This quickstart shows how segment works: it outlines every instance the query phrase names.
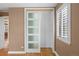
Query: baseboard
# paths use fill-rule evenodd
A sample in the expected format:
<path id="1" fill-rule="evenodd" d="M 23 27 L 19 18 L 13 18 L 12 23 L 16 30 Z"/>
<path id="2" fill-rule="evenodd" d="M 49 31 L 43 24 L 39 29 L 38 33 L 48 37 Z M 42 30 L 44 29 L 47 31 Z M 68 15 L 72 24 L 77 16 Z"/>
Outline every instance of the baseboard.
<path id="1" fill-rule="evenodd" d="M 59 55 L 56 51 L 52 51 L 54 52 L 56 56 L 60 56 Z"/>
<path id="2" fill-rule="evenodd" d="M 8 54 L 25 54 L 27 52 L 23 51 L 8 51 Z"/>

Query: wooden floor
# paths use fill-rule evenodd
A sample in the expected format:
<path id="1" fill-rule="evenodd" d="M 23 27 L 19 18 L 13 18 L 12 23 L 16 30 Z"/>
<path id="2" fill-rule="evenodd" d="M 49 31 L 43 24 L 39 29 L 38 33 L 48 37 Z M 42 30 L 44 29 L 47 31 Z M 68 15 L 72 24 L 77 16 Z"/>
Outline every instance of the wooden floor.
<path id="1" fill-rule="evenodd" d="M 8 53 L 7 49 L 0 49 L 0 56 L 55 56 L 55 55 L 52 50 L 51 48 L 41 48 L 41 52 L 39 53 L 34 53 L 22 54 L 8 54 Z"/>

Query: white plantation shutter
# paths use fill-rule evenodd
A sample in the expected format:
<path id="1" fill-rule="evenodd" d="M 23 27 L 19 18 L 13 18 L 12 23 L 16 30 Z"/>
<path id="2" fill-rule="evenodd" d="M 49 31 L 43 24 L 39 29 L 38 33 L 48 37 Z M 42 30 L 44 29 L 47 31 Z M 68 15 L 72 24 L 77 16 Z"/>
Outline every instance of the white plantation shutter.
<path id="1" fill-rule="evenodd" d="M 67 34 L 68 30 L 67 32 L 68 28 L 68 19 L 67 14 L 68 16 L 67 9 L 68 11 L 67 6 L 64 6 L 62 10 L 62 29 L 61 27 L 62 31 L 61 34 L 62 32 L 62 37 L 65 38 L 66 38 L 68 33 Z"/>
<path id="2" fill-rule="evenodd" d="M 60 31 L 61 21 L 61 10 L 58 10 L 57 13 L 57 22 L 56 20 L 57 26 L 57 36 L 60 36 L 61 35 Z"/>
<path id="3" fill-rule="evenodd" d="M 67 43 L 70 43 L 70 4 L 63 4 L 57 11 L 57 36 L 58 36 L 64 39 L 61 40 Z"/>

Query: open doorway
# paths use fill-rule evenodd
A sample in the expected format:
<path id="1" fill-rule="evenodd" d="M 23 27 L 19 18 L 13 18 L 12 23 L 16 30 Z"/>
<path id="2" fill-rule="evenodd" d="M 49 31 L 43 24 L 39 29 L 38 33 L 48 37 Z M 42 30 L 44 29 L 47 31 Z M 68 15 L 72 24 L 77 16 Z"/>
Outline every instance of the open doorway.
<path id="1" fill-rule="evenodd" d="M 9 43 L 9 17 L 7 16 L 1 16 L 0 19 L 0 44 L 1 42 L 0 47 L 1 51 L 0 52 L 4 53 L 7 52 Z"/>
<path id="2" fill-rule="evenodd" d="M 24 23 L 24 31 L 25 35 L 24 33 L 25 37 L 24 35 L 25 39 L 24 42 L 25 40 L 25 52 L 28 53 L 41 53 L 45 54 L 52 55 L 52 54 L 54 50 L 54 34 L 55 36 L 54 29 L 55 29 L 54 26 L 55 22 L 54 24 L 54 9 L 52 8 L 25 8 L 25 12 Z"/>

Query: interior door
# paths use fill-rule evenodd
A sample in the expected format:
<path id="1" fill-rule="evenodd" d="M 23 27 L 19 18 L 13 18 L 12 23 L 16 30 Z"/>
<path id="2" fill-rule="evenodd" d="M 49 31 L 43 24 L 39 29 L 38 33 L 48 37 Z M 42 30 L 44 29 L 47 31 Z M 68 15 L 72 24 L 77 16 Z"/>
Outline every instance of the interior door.
<path id="1" fill-rule="evenodd" d="M 27 34 L 26 32 L 27 35 L 26 44 L 27 42 L 26 47 L 26 52 L 31 53 L 40 52 L 40 21 L 41 17 L 40 16 L 40 12 L 38 11 L 28 11 L 27 14 L 27 22 L 26 20 L 27 24 L 25 25 L 27 25 L 26 29 L 27 27 Z"/>
<path id="2" fill-rule="evenodd" d="M 0 17 L 0 49 L 3 48 L 4 48 L 4 36 L 5 28 L 4 21 L 3 17 Z"/>

